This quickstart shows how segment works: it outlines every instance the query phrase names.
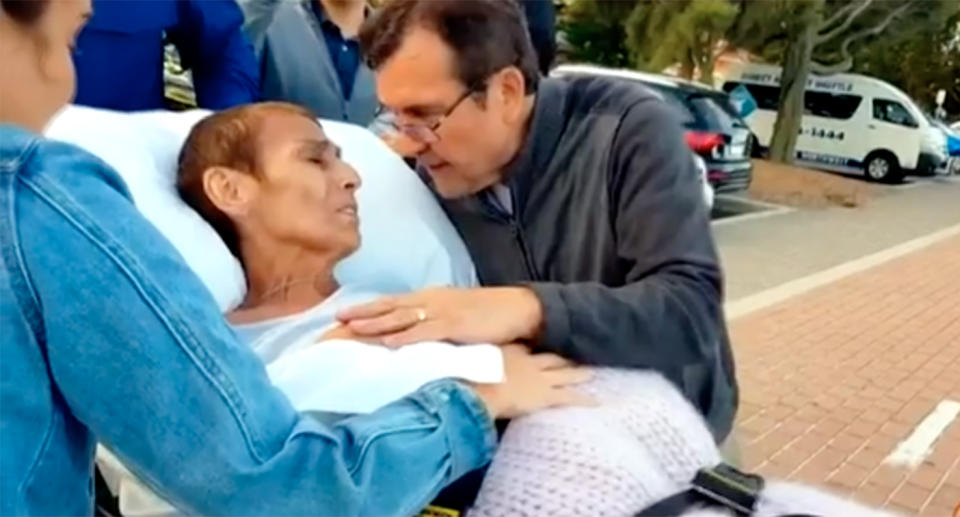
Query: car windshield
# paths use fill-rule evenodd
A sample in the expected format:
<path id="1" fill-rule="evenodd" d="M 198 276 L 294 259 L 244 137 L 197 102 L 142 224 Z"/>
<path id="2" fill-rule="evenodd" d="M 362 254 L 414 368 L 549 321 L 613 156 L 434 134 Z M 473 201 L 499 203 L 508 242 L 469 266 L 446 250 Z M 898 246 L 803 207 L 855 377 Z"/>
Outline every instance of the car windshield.
<path id="1" fill-rule="evenodd" d="M 741 121 L 735 109 L 726 95 L 695 92 L 687 95 L 687 103 L 696 116 L 706 127 L 719 128 L 725 130 L 735 128 L 746 128 L 745 124 Z"/>
<path id="2" fill-rule="evenodd" d="M 679 88 L 657 84 L 646 84 L 660 94 L 666 102 L 677 111 L 683 124 L 690 129 L 720 131 L 725 132 L 735 128 L 746 128 L 726 94 L 692 89 Z"/>
<path id="3" fill-rule="evenodd" d="M 687 127 L 693 127 L 697 125 L 697 117 L 690 107 L 685 101 L 679 90 L 670 87 L 659 85 L 648 84 L 652 89 L 659 93 L 666 103 L 672 107 L 678 114 L 682 124 Z"/>

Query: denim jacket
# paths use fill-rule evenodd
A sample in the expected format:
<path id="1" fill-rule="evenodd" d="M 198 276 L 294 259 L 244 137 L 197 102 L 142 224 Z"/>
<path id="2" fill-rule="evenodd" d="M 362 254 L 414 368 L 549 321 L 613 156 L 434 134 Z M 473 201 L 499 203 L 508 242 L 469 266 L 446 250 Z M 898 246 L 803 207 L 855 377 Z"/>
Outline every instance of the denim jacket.
<path id="1" fill-rule="evenodd" d="M 473 392 L 452 381 L 438 381 L 370 415 L 352 417 L 331 425 L 294 411 L 284 396 L 270 384 L 260 360 L 234 337 L 207 291 L 172 247 L 135 209 L 120 178 L 98 159 L 74 147 L 50 141 L 11 126 L 0 126 L 0 470 L 0 515 L 88 515 L 92 513 L 92 463 L 95 441 L 104 443 L 156 492 L 188 513 L 216 515 L 409 515 L 419 510 L 446 484 L 489 461 L 496 441 L 490 417 Z"/>

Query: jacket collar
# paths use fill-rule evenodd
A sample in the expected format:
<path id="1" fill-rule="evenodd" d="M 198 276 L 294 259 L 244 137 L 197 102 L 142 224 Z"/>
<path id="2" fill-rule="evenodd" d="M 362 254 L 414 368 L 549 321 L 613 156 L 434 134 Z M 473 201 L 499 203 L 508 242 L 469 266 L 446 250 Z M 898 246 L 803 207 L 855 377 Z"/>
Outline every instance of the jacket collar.
<path id="1" fill-rule="evenodd" d="M 565 83 L 555 78 L 543 78 L 539 83 L 533 111 L 524 141 L 518 153 L 504 169 L 504 181 L 514 194 L 514 213 L 520 215 L 538 175 L 548 167 L 566 124 L 564 107 L 566 94 Z"/>
<path id="2" fill-rule="evenodd" d="M 13 172 L 20 166 L 28 152 L 39 141 L 41 137 L 32 132 L 21 127 L 10 124 L 0 124 L 0 171 L 5 172 Z"/>

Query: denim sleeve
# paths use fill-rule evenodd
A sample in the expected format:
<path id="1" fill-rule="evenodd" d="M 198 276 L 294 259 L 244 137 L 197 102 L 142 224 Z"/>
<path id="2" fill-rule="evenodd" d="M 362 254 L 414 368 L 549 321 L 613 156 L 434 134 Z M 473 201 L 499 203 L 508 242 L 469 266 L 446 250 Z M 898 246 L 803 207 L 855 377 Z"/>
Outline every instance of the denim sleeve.
<path id="1" fill-rule="evenodd" d="M 242 30 L 243 14 L 233 0 L 178 0 L 178 24 L 167 31 L 168 36 L 178 49 L 184 66 L 191 69 L 198 106 L 210 109 L 222 109 L 259 100 L 260 92 L 259 67 L 251 44 Z"/>
<path id="2" fill-rule="evenodd" d="M 474 392 L 452 381 L 439 381 L 370 415 L 353 417 L 331 426 L 295 412 L 282 393 L 270 384 L 262 364 L 229 330 L 210 295 L 170 245 L 132 206 L 115 175 L 98 161 L 66 145 L 44 143 L 18 179 L 15 218 L 25 268 L 42 313 L 51 374 L 70 411 L 157 493 L 188 512 L 211 515 L 410 515 L 420 509 L 446 484 L 489 461 L 496 441 L 491 420 Z"/>

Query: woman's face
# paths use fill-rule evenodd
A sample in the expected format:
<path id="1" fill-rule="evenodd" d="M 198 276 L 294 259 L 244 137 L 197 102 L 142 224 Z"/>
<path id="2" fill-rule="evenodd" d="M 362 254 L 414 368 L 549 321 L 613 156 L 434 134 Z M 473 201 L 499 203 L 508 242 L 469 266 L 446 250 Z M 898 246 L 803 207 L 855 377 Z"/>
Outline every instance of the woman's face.
<path id="1" fill-rule="evenodd" d="M 360 184 L 360 179 L 353 168 L 340 159 L 340 149 L 326 138 L 320 126 L 310 119 L 299 115 L 280 112 L 263 117 L 259 124 L 257 142 L 258 163 L 262 177 L 252 183 L 252 193 L 244 214 L 237 224 L 241 234 L 241 241 L 252 238 L 268 238 L 271 243 L 279 242 L 330 255 L 339 260 L 353 252 L 359 246 L 358 216 L 355 192 Z"/>
<path id="2" fill-rule="evenodd" d="M 21 25 L 0 9 L 0 53 L 3 57 L 3 72 L 0 76 L 0 121 L 18 125 L 40 133 L 53 116 L 74 97 L 75 78 L 71 52 L 76 37 L 91 14 L 91 0 L 51 0 L 42 15 L 29 26 Z"/>

